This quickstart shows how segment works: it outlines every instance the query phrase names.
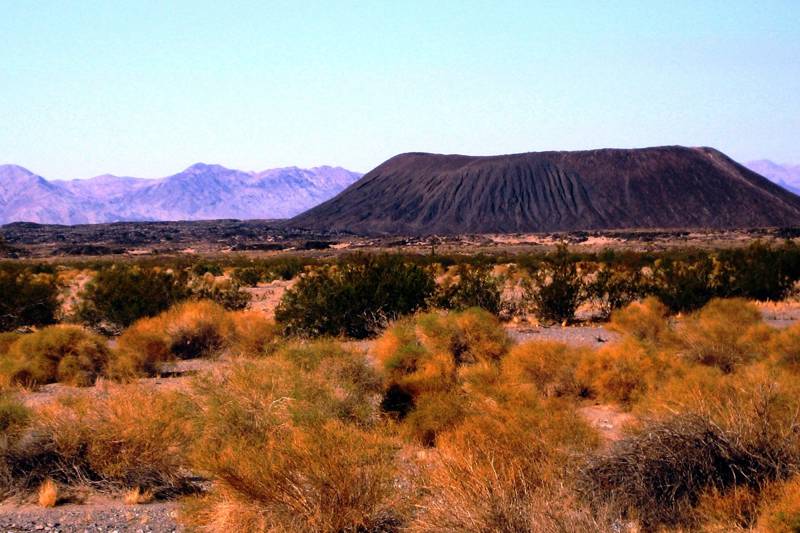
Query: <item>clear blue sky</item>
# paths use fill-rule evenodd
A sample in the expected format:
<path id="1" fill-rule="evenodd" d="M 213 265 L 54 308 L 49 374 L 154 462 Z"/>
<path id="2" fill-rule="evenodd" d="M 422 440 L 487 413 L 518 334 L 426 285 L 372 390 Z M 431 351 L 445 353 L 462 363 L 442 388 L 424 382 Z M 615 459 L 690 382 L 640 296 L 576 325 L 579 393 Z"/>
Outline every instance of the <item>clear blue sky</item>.
<path id="1" fill-rule="evenodd" d="M 675 144 L 715 146 L 740 160 L 761 158 L 800 163 L 800 1 L 553 1 L 378 1 L 366 2 L 306 1 L 66 1 L 0 0 L 0 161 L 20 164 L 47 177 L 86 177 L 104 172 L 151 177 L 173 173 L 198 160 L 251 170 L 281 166 L 330 164 L 365 171 L 398 152 L 412 151 L 487 154 L 542 150 Z"/>

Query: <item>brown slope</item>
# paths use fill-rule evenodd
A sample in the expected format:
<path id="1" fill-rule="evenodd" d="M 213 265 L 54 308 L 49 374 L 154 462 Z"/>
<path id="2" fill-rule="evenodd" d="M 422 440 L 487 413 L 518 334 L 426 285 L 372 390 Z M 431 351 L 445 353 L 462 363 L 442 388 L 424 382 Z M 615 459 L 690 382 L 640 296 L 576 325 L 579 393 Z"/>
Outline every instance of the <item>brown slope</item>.
<path id="1" fill-rule="evenodd" d="M 348 231 L 363 234 L 431 234 L 564 231 L 587 229 L 640 228 L 738 228 L 800 225 L 800 198 L 744 167 L 715 149 L 676 147 L 609 149 L 569 152 L 541 152 L 485 157 L 415 153 L 401 154 L 386 161 L 332 199 L 288 221 L 289 226 L 321 230 Z"/>

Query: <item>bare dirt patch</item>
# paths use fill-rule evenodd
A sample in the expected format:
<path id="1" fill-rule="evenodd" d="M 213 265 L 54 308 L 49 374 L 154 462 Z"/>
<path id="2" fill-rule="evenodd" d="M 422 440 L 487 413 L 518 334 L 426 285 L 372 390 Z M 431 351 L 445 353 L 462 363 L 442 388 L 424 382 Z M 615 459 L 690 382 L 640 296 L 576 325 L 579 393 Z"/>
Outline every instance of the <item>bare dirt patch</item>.
<path id="1" fill-rule="evenodd" d="M 278 305 L 286 290 L 295 284 L 296 280 L 285 281 L 283 280 L 277 280 L 266 284 L 261 284 L 256 287 L 246 288 L 242 289 L 251 294 L 252 299 L 249 308 L 253 310 L 264 312 L 270 318 L 274 317 L 275 309 Z"/>
<path id="2" fill-rule="evenodd" d="M 614 442 L 620 440 L 623 436 L 623 428 L 627 425 L 635 421 L 635 417 L 631 413 L 623 411 L 620 407 L 609 404 L 600 404 L 598 405 L 590 405 L 579 408 L 578 412 L 592 427 L 596 429 L 603 439 L 608 442 Z"/>

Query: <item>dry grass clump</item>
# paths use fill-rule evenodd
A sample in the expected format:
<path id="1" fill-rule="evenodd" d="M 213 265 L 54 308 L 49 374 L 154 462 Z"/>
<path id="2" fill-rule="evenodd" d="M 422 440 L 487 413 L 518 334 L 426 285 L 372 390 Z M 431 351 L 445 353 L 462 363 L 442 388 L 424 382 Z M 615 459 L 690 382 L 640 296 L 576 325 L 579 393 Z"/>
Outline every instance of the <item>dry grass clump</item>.
<path id="1" fill-rule="evenodd" d="M 126 378 L 157 374 L 164 362 L 176 359 L 186 359 L 202 357 L 216 357 L 234 341 L 240 349 L 252 347 L 259 332 L 266 334 L 266 330 L 249 317 L 233 319 L 234 313 L 227 312 L 222 306 L 210 301 L 190 301 L 178 305 L 153 318 L 139 319 L 118 338 L 117 348 L 109 365 L 109 375 L 115 378 Z"/>
<path id="2" fill-rule="evenodd" d="M 488 370 L 489 380 L 494 379 L 500 360 L 507 352 L 510 342 L 504 330 L 495 317 L 482 309 L 475 308 L 459 313 L 428 313 L 398 321 L 376 341 L 374 352 L 384 371 L 386 391 L 382 404 L 384 410 L 405 421 L 404 430 L 426 445 L 433 445 L 437 434 L 456 424 L 464 414 L 464 381 L 474 381 L 478 377 L 463 370 L 476 366 L 483 372 Z"/>
<path id="3" fill-rule="evenodd" d="M 611 505 L 621 516 L 636 519 L 647 529 L 663 524 L 670 526 L 680 525 L 692 516 L 692 509 L 703 492 L 710 489 L 723 490 L 737 483 L 737 479 L 745 480 L 757 472 L 759 467 L 736 440 L 707 419 L 696 416 L 676 416 L 671 419 L 649 425 L 641 433 L 617 442 L 610 452 L 593 455 L 580 473 L 579 483 L 580 489 L 588 501 Z"/>
<path id="4" fill-rule="evenodd" d="M 37 493 L 38 501 L 38 505 L 42 507 L 49 508 L 55 507 L 58 500 L 58 487 L 52 479 L 48 478 L 39 486 Z"/>
<path id="5" fill-rule="evenodd" d="M 575 379 L 585 394 L 609 402 L 616 402 L 628 405 L 640 400 L 651 390 L 658 379 L 666 370 L 666 364 L 657 356 L 650 353 L 639 343 L 631 339 L 623 339 L 622 341 L 603 347 L 590 356 L 581 359 L 575 371 Z"/>
<path id="6" fill-rule="evenodd" d="M 14 483 L 14 475 L 6 458 L 11 450 L 17 447 L 26 431 L 31 419 L 31 412 L 16 398 L 0 391 L 0 500 L 4 499 L 9 493 Z"/>
<path id="7" fill-rule="evenodd" d="M 717 367 L 726 372 L 732 372 L 735 367 L 758 359 L 764 356 L 773 331 L 770 327 L 764 324 L 760 313 L 754 305 L 742 299 L 717 300 L 713 300 L 698 312 L 686 318 L 676 330 L 676 337 L 679 353 L 689 361 Z"/>
<path id="8" fill-rule="evenodd" d="M 145 318 L 139 320 L 123 332 L 119 338 L 108 367 L 108 375 L 115 379 L 124 379 L 142 376 L 150 376 L 158 374 L 162 363 L 171 360 L 173 356 L 170 350 L 170 342 L 161 322 L 158 318 Z"/>
<path id="9" fill-rule="evenodd" d="M 639 302 L 633 302 L 626 307 L 612 312 L 608 328 L 613 331 L 630 336 L 640 341 L 655 343 L 662 341 L 669 332 L 669 324 L 667 320 L 668 308 L 656 298 L 651 296 Z"/>
<path id="10" fill-rule="evenodd" d="M 187 359 L 201 357 L 212 357 L 218 355 L 225 346 L 232 327 L 229 314 L 222 306 L 211 301 L 203 300 L 183 303 L 165 312 L 160 318 L 170 342 L 170 351 L 173 356 L 179 359 Z"/>
<path id="11" fill-rule="evenodd" d="M 0 332 L 0 358 L 7 353 L 11 345 L 19 339 L 22 335 L 18 333 L 14 332 Z"/>
<path id="12" fill-rule="evenodd" d="M 127 505 L 138 505 L 150 503 L 154 500 L 154 495 L 152 489 L 144 490 L 139 487 L 134 488 L 125 492 L 123 499 Z"/>
<path id="13" fill-rule="evenodd" d="M 757 524 L 757 531 L 765 533 L 795 533 L 800 531 L 800 476 L 795 476 L 789 480 L 773 487 L 771 497 L 764 502 Z"/>
<path id="14" fill-rule="evenodd" d="M 673 413 L 660 420 L 646 425 L 638 432 L 619 442 L 610 452 L 591 456 L 579 478 L 583 494 L 589 501 L 612 506 L 618 514 L 638 519 L 646 528 L 658 525 L 690 525 L 718 523 L 746 526 L 754 519 L 759 503 L 764 501 L 771 482 L 785 478 L 797 472 L 800 465 L 799 385 L 793 380 L 771 374 L 762 368 L 754 368 L 737 375 L 717 374 L 722 384 L 705 383 L 700 390 L 690 391 L 703 380 L 694 376 L 695 385 L 687 385 L 686 407 L 677 409 L 675 404 L 664 411 Z M 705 379 L 714 379 L 709 373 Z"/>
<path id="15" fill-rule="evenodd" d="M 518 385 L 532 384 L 546 397 L 559 397 L 563 396 L 574 397 L 582 396 L 588 393 L 576 377 L 576 371 L 580 363 L 584 358 L 593 356 L 589 350 L 572 347 L 564 343 L 548 341 L 526 342 L 513 347 L 502 362 L 502 381 Z"/>
<path id="16" fill-rule="evenodd" d="M 435 446 L 437 435 L 459 424 L 463 419 L 467 411 L 464 393 L 454 389 L 447 391 L 425 392 L 415 399 L 414 407 L 403 421 L 403 428 L 407 434 L 426 446 Z"/>
<path id="17" fill-rule="evenodd" d="M 0 367 L 5 383 L 33 386 L 57 382 L 80 386 L 92 385 L 105 368 L 109 357 L 109 352 L 105 339 L 79 326 L 67 325 L 56 325 L 47 327 L 28 335 L 23 335 L 10 345 Z"/>
<path id="18" fill-rule="evenodd" d="M 258 356 L 271 354 L 276 348 L 279 331 L 276 323 L 260 311 L 241 311 L 229 313 L 232 329 L 230 343 L 231 352 L 236 355 L 247 356 Z"/>
<path id="19" fill-rule="evenodd" d="M 599 528 L 599 522 L 585 509 L 570 506 L 576 503 L 562 487 L 564 469 L 574 452 L 592 449 L 597 442 L 595 433 L 576 416 L 574 411 L 564 402 L 538 402 L 534 396 L 498 389 L 495 396 L 473 400 L 469 415 L 456 427 L 441 434 L 438 439 L 436 452 L 423 471 L 424 496 L 409 530 L 417 532 L 466 531 L 530 531 L 593 530 Z M 558 524 L 569 515 L 568 523 Z"/>
<path id="20" fill-rule="evenodd" d="M 396 441 L 375 427 L 349 415 L 347 387 L 353 373 L 331 371 L 349 366 L 342 361 L 350 357 L 342 353 L 319 356 L 279 353 L 268 359 L 237 362 L 226 371 L 198 380 L 198 397 L 203 416 L 200 422 L 200 436 L 192 452 L 197 466 L 215 480 L 210 494 L 191 508 L 188 520 L 202 529 L 212 531 L 382 531 L 394 524 L 401 512 L 402 492 L 396 484 Z M 321 351 L 313 346 L 291 346 L 290 351 L 306 350 Z"/>
<path id="21" fill-rule="evenodd" d="M 299 341 L 290 343 L 279 349 L 275 355 L 280 360 L 286 360 L 316 382 L 321 389 L 330 390 L 335 400 L 331 414 L 341 420 L 358 423 L 363 426 L 373 425 L 377 420 L 376 403 L 382 388 L 381 379 L 375 369 L 370 365 L 362 354 L 344 347 L 341 343 L 328 339 L 313 341 Z"/>
<path id="22" fill-rule="evenodd" d="M 781 330 L 774 334 L 769 345 L 769 352 L 776 363 L 796 373 L 800 371 L 800 322 Z"/>
<path id="23" fill-rule="evenodd" d="M 99 398 L 66 396 L 40 408 L 17 437 L 0 449 L 0 466 L 7 473 L 4 477 L 5 491 L 22 492 L 32 490 L 47 478 L 65 486 L 80 484 L 112 489 L 135 486 L 160 492 L 182 491 L 188 488 L 186 450 L 193 437 L 189 406 L 184 396 L 177 393 L 156 392 L 133 386 L 120 386 L 110 390 L 107 395 Z"/>
<path id="24" fill-rule="evenodd" d="M 30 419 L 30 411 L 16 398 L 6 393 L 0 392 L 0 437 L 5 443 L 9 439 L 10 435 L 15 434 L 21 429 L 25 427 Z"/>

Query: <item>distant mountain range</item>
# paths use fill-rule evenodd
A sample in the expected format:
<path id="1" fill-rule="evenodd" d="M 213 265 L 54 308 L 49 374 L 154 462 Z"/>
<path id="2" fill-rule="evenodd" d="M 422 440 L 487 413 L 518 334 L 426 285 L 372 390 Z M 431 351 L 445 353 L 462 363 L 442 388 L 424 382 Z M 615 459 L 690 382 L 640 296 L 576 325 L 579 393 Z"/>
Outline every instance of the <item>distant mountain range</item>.
<path id="1" fill-rule="evenodd" d="M 537 152 L 491 156 L 475 156 L 416 153 L 401 154 L 384 162 L 338 195 L 288 221 L 286 226 L 314 230 L 338 230 L 373 235 L 518 233 L 630 228 L 743 228 L 800 226 L 800 198 L 713 148 L 668 146 L 640 149 L 608 149 L 568 152 Z"/>
<path id="2" fill-rule="evenodd" d="M 306 169 L 291 167 L 252 172 L 199 163 L 173 175 L 156 180 L 108 175 L 78 180 L 48 180 L 17 165 L 0 165 L 0 224 L 20 221 L 55 224 L 221 219 L 290 219 L 293 226 L 370 233 L 537 231 L 615 227 L 775 225 L 799 223 L 796 217 L 799 199 L 784 194 L 746 169 L 765 177 L 789 191 L 800 195 L 800 167 L 759 160 L 740 165 L 715 150 L 664 147 L 638 150 L 599 150 L 579 152 L 546 152 L 486 157 L 448 156 L 429 154 L 404 154 L 391 159 L 364 176 L 338 167 L 325 166 Z"/>
<path id="3" fill-rule="evenodd" d="M 0 165 L 0 224 L 18 221 L 58 224 L 73 224 L 127 221 L 233 219 L 268 219 L 289 218 L 332 197 L 357 180 L 362 175 L 339 167 L 322 166 L 309 169 L 290 167 L 254 172 L 248 172 L 212 165 L 198 163 L 177 174 L 159 179 L 147 179 L 106 175 L 80 180 L 47 180 L 17 165 Z"/>
<path id="4" fill-rule="evenodd" d="M 800 165 L 784 165 L 775 163 L 769 160 L 762 160 L 752 161 L 745 164 L 746 167 L 778 184 L 796 194 L 800 194 Z"/>

